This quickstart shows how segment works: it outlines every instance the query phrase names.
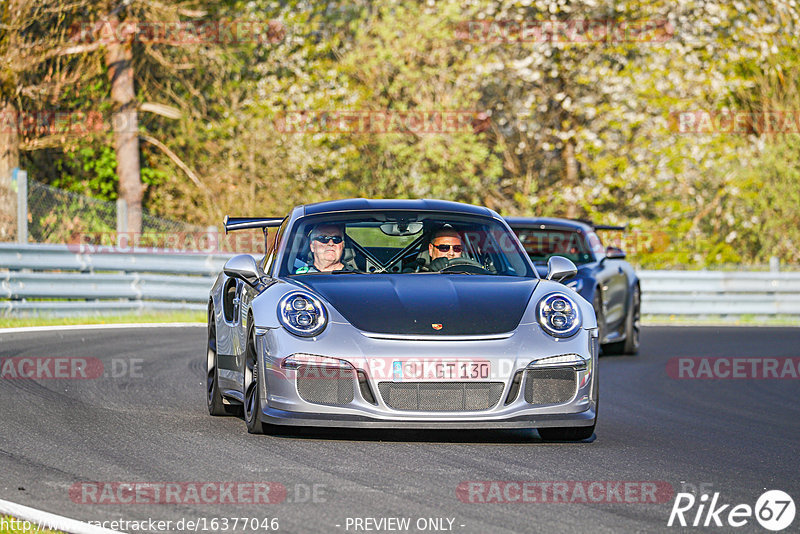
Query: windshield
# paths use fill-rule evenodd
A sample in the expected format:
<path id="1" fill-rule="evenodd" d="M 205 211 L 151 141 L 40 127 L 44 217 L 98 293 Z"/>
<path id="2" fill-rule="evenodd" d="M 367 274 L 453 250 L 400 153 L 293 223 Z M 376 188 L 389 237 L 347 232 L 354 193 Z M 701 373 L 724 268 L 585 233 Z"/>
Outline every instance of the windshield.
<path id="1" fill-rule="evenodd" d="M 593 232 L 588 237 L 581 229 L 529 228 L 513 228 L 531 260 L 537 265 L 546 264 L 549 258 L 556 255 L 566 257 L 577 265 L 593 262 L 595 259 L 592 248 L 589 243 L 593 237 L 599 244 L 599 240 Z"/>
<path id="2" fill-rule="evenodd" d="M 496 275 L 526 277 L 536 277 L 516 238 L 500 223 L 492 218 L 467 215 L 415 212 L 376 211 L 303 217 L 295 223 L 286 242 L 286 250 L 280 270 L 280 275 L 347 274 L 387 274 L 438 273 Z"/>

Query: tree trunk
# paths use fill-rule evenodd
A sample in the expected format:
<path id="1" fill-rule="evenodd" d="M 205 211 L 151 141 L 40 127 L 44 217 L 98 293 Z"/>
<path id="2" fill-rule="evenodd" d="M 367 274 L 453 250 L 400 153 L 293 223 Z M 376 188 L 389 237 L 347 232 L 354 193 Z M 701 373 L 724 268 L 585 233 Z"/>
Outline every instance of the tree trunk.
<path id="1" fill-rule="evenodd" d="M 17 122 L 18 115 L 16 110 L 10 102 L 0 102 L 0 241 L 10 241 L 14 239 L 16 224 L 15 220 L 16 208 L 16 199 L 11 188 L 12 171 L 19 166 L 19 152 Z"/>
<path id="2" fill-rule="evenodd" d="M 112 42 L 107 45 L 106 63 L 111 84 L 111 98 L 119 106 L 113 115 L 114 138 L 117 161 L 117 171 L 119 178 L 119 194 L 127 206 L 127 232 L 141 233 L 142 227 L 142 211 L 143 189 L 140 173 L 138 126 L 138 116 L 136 106 L 131 44 L 127 42 Z"/>
<path id="3" fill-rule="evenodd" d="M 571 139 L 566 142 L 563 153 L 565 173 L 565 186 L 571 189 L 573 192 L 577 190 L 579 183 L 577 162 L 575 156 L 575 150 L 574 141 Z M 573 201 L 568 204 L 566 214 L 568 218 L 576 218 L 579 212 L 577 204 Z"/>

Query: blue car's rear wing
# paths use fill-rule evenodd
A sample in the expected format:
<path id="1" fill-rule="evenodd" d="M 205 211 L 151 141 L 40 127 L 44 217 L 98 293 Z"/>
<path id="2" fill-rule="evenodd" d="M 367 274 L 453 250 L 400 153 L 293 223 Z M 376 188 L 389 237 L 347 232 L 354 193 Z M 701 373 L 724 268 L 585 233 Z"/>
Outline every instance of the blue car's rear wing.
<path id="1" fill-rule="evenodd" d="M 590 226 L 595 230 L 621 231 L 625 231 L 627 229 L 627 225 L 616 225 L 594 224 L 591 220 L 583 219 L 575 219 L 580 222 L 581 222 Z"/>
<path id="2" fill-rule="evenodd" d="M 232 231 L 261 228 L 266 234 L 268 228 L 273 227 L 278 227 L 283 222 L 284 218 L 280 217 L 268 217 L 264 218 L 244 217 L 235 217 L 225 216 L 224 221 L 223 222 L 226 234 Z"/>

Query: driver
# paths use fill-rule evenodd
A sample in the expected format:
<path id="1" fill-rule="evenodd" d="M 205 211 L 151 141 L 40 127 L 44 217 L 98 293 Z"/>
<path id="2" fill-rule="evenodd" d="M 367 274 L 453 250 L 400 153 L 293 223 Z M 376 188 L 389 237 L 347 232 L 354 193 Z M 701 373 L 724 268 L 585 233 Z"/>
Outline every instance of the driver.
<path id="1" fill-rule="evenodd" d="M 313 264 L 306 267 L 302 267 L 296 271 L 298 274 L 308 272 L 327 272 L 341 270 L 348 270 L 341 260 L 344 249 L 344 235 L 342 225 L 324 223 L 315 227 L 310 234 L 310 248 L 313 258 Z"/>
<path id="2" fill-rule="evenodd" d="M 462 257 L 463 248 L 461 238 L 457 231 L 451 228 L 443 228 L 435 232 L 429 244 L 429 253 L 431 260 L 429 269 L 432 271 L 439 271 L 448 266 L 449 260 Z"/>

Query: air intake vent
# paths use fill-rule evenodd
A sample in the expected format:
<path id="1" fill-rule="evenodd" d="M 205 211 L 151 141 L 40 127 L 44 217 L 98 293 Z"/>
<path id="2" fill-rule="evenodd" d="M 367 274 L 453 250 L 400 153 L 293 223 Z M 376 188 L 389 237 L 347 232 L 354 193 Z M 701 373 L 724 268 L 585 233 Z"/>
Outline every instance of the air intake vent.
<path id="1" fill-rule="evenodd" d="M 505 403 L 506 406 L 518 399 L 521 381 L 523 375 L 523 371 L 518 371 L 514 376 Z"/>
<path id="2" fill-rule="evenodd" d="M 478 411 L 487 410 L 495 406 L 499 401 L 504 387 L 504 383 L 494 382 L 490 383 L 482 382 L 381 382 L 378 387 L 382 398 L 389 407 L 396 410 L 413 411 Z"/>
<path id="3" fill-rule="evenodd" d="M 572 399 L 576 392 L 577 386 L 577 372 L 568 368 L 555 368 L 553 369 L 536 369 L 526 371 L 524 394 L 526 402 L 536 405 L 561 404 L 567 402 Z"/>
<path id="4" fill-rule="evenodd" d="M 310 403 L 332 405 L 342 405 L 351 403 L 354 398 L 354 383 L 355 373 L 352 371 L 311 366 L 299 366 L 297 370 L 297 386 L 298 392 L 302 399 Z"/>
<path id="5" fill-rule="evenodd" d="M 360 392 L 365 401 L 369 402 L 371 404 L 376 405 L 378 404 L 374 397 L 372 390 L 370 386 L 366 375 L 363 370 L 358 370 L 357 373 Z"/>

